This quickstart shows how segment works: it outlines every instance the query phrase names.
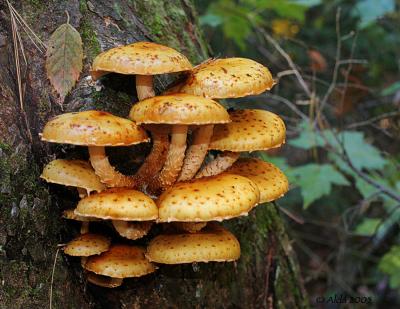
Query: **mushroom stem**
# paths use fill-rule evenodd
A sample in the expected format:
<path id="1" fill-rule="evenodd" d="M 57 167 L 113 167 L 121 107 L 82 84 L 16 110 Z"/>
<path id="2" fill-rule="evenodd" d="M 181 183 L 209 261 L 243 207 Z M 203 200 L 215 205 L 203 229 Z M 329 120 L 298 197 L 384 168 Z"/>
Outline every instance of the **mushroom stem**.
<path id="1" fill-rule="evenodd" d="M 89 232 L 89 223 L 88 221 L 84 221 L 81 223 L 81 227 L 80 232 L 81 234 L 85 234 Z"/>
<path id="2" fill-rule="evenodd" d="M 176 180 L 178 176 L 182 166 L 185 154 L 186 147 L 186 143 L 188 127 L 187 125 L 174 125 L 172 128 L 171 137 L 171 141 L 166 160 L 163 168 L 159 174 L 149 184 L 149 188 L 150 192 L 158 193 L 159 190 L 167 187 L 173 184 Z"/>
<path id="3" fill-rule="evenodd" d="M 207 222 L 174 222 L 175 227 L 176 227 L 181 230 L 191 233 L 195 233 L 198 232 L 204 228 L 207 224 Z"/>
<path id="4" fill-rule="evenodd" d="M 79 198 L 81 198 L 81 199 L 87 196 L 88 195 L 88 191 L 87 190 L 83 188 L 77 187 L 78 195 L 79 193 Z"/>
<path id="5" fill-rule="evenodd" d="M 89 146 L 90 161 L 94 169 L 96 174 L 100 177 L 101 182 L 105 183 L 108 187 L 135 187 L 136 183 L 135 178 L 131 176 L 127 176 L 122 174 L 112 167 L 105 153 L 105 148 L 102 146 Z"/>
<path id="6" fill-rule="evenodd" d="M 199 128 L 194 132 L 194 136 L 192 144 L 187 150 L 186 155 L 180 175 L 177 181 L 183 181 L 192 179 L 200 168 L 207 153 L 210 140 L 212 136 L 213 132 L 214 125 L 204 125 Z"/>
<path id="7" fill-rule="evenodd" d="M 136 84 L 137 96 L 139 100 L 140 101 L 145 99 L 150 98 L 155 96 L 155 94 L 153 86 L 153 76 L 151 75 L 136 75 Z"/>
<path id="8" fill-rule="evenodd" d="M 159 172 L 162 168 L 166 159 L 169 145 L 169 140 L 168 133 L 164 131 L 163 132 L 157 128 L 150 128 L 152 137 L 153 143 L 152 149 L 150 153 L 146 158 L 144 162 L 139 169 L 135 175 L 135 177 L 142 187 L 147 185 L 151 178 Z"/>
<path id="9" fill-rule="evenodd" d="M 114 227 L 120 235 L 124 237 L 129 239 L 134 240 L 141 238 L 148 234 L 152 226 L 153 222 L 149 221 L 138 222 L 126 221 L 117 220 L 113 220 L 112 223 Z"/>
<path id="10" fill-rule="evenodd" d="M 212 161 L 207 164 L 196 176 L 196 178 L 200 178 L 210 176 L 217 175 L 223 172 L 233 165 L 232 164 L 239 158 L 240 154 L 240 153 L 236 152 L 224 151 L 224 152 L 220 154 Z"/>

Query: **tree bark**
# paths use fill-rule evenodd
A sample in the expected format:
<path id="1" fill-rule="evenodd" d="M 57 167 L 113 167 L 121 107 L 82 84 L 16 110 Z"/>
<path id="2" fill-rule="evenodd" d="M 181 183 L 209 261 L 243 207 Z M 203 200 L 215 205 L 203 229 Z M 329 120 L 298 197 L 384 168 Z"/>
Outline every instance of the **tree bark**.
<path id="1" fill-rule="evenodd" d="M 142 40 L 156 41 L 175 48 L 188 56 L 194 64 L 209 58 L 209 49 L 198 28 L 196 12 L 190 0 L 163 1 L 159 0 L 13 0 L 12 4 L 42 40 L 46 41 L 59 25 L 66 22 L 66 10 L 69 14 L 71 24 L 81 33 L 86 58 L 84 69 L 77 86 L 66 99 L 61 109 L 57 98 L 46 77 L 44 66 L 45 56 L 37 50 L 21 30 L 28 65 L 21 64 L 24 99 L 21 109 L 19 99 L 9 11 L 5 0 L 0 0 L 0 262 L 0 308 L 48 308 L 53 264 L 58 244 L 64 243 L 79 233 L 79 225 L 61 220 L 61 210 L 73 207 L 79 198 L 74 191 L 58 186 L 49 186 L 38 179 L 43 165 L 56 157 L 87 158 L 87 150 L 82 147 L 51 145 L 39 141 L 38 133 L 49 118 L 63 112 L 98 108 L 125 117 L 136 97 L 133 77 L 110 76 L 104 83 L 106 87 L 99 92 L 87 78 L 92 59 L 101 51 L 117 45 Z M 278 211 L 272 204 L 258 206 L 249 217 L 229 221 L 225 223 L 239 238 L 242 248 L 242 258 L 236 263 L 216 263 L 193 265 L 163 266 L 154 274 L 142 278 L 125 280 L 123 287 L 109 290 L 85 283 L 79 260 L 59 254 L 55 266 L 52 297 L 53 308 L 292 308 L 304 308 L 308 306 L 295 259 Z M 116 154 L 123 152 L 123 158 L 136 156 L 136 161 L 124 162 L 126 167 L 137 165 L 149 149 L 141 146 L 115 150 Z M 168 78 L 157 78 L 156 88 L 159 92 L 168 82 Z"/>

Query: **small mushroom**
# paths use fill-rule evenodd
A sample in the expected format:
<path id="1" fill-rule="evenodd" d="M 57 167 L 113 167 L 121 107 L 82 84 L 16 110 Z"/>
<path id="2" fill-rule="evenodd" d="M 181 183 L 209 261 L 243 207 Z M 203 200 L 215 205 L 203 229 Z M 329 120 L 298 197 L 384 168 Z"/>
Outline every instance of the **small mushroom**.
<path id="1" fill-rule="evenodd" d="M 112 219 L 114 226 L 121 236 L 131 239 L 136 239 L 145 236 L 150 229 L 152 222 L 148 222 L 158 218 L 158 209 L 154 201 L 142 192 L 131 189 L 123 188 L 108 189 L 97 194 L 93 194 L 81 200 L 78 204 L 74 214 L 81 216 L 99 218 L 105 220 Z M 121 222 L 126 220 L 126 223 Z"/>
<path id="2" fill-rule="evenodd" d="M 283 196 L 289 189 L 288 179 L 279 168 L 272 164 L 256 158 L 241 158 L 233 164 L 231 168 L 229 168 L 227 172 L 247 177 L 257 185 L 260 191 L 260 203 L 264 203 L 273 201 Z"/>
<path id="3" fill-rule="evenodd" d="M 219 174 L 228 168 L 239 158 L 240 152 L 248 152 L 264 150 L 280 147 L 285 142 L 286 130 L 283 120 L 275 114 L 264 110 L 252 109 L 247 109 L 243 110 L 230 111 L 231 123 L 219 125 L 215 126 L 213 135 L 208 149 L 223 151 L 222 155 L 209 163 L 195 176 L 197 178 Z"/>
<path id="4" fill-rule="evenodd" d="M 106 112 L 98 111 L 83 111 L 85 112 L 68 113 L 57 116 L 49 121 L 45 126 L 41 135 L 42 141 L 88 146 L 89 147 L 90 161 L 97 175 L 100 177 L 101 181 L 111 187 L 133 187 L 137 184 L 134 177 L 124 175 L 117 171 L 111 165 L 105 153 L 105 146 L 127 146 L 149 141 L 145 131 L 130 120 L 118 117 Z"/>
<path id="5" fill-rule="evenodd" d="M 81 223 L 81 229 L 80 233 L 83 234 L 88 233 L 89 231 L 89 222 L 96 221 L 100 220 L 96 218 L 79 216 L 74 213 L 74 209 L 68 209 L 64 211 L 63 212 L 63 218 L 73 220 L 82 222 Z"/>
<path id="6" fill-rule="evenodd" d="M 146 259 L 145 254 L 145 249 L 141 247 L 128 245 L 116 244 L 118 245 L 112 245 L 109 250 L 97 256 L 92 256 L 88 258 L 84 268 L 96 274 L 115 278 L 140 277 L 153 272 L 157 269 L 151 262 Z"/>
<path id="7" fill-rule="evenodd" d="M 192 181 L 178 183 L 169 188 L 158 198 L 157 203 L 159 210 L 159 222 L 196 222 L 219 221 L 245 215 L 259 202 L 259 188 L 249 179 L 242 176 L 230 174 L 222 174 L 216 176 L 191 180 Z"/>
<path id="8" fill-rule="evenodd" d="M 136 122 L 140 124 L 167 124 L 172 126 L 171 131 L 171 142 L 168 151 L 167 157 L 163 168 L 157 176 L 149 184 L 149 191 L 156 192 L 166 188 L 175 182 L 180 172 L 185 155 L 188 126 L 193 125 L 199 126 L 218 123 L 226 123 L 230 122 L 229 116 L 223 106 L 212 100 L 196 96 L 184 94 L 176 94 L 174 95 L 159 96 L 141 101 L 132 107 L 129 117 Z"/>
<path id="9" fill-rule="evenodd" d="M 240 244 L 234 235 L 227 230 L 220 226 L 215 224 L 210 224 L 204 229 L 196 233 L 163 234 L 156 237 L 151 241 L 147 248 L 146 257 L 153 262 L 165 264 L 177 264 L 201 262 L 219 262 L 234 261 L 240 258 Z"/>
<path id="10" fill-rule="evenodd" d="M 123 279 L 119 278 L 114 278 L 106 276 L 99 275 L 94 273 L 88 272 L 86 276 L 87 281 L 98 286 L 99 286 L 107 288 L 115 288 L 121 286 L 123 282 Z"/>
<path id="11" fill-rule="evenodd" d="M 98 255 L 108 250 L 110 246 L 111 242 L 109 238 L 105 236 L 97 234 L 88 233 L 81 235 L 71 241 L 65 245 L 63 249 L 65 254 L 73 256 L 86 257 L 94 255 Z"/>

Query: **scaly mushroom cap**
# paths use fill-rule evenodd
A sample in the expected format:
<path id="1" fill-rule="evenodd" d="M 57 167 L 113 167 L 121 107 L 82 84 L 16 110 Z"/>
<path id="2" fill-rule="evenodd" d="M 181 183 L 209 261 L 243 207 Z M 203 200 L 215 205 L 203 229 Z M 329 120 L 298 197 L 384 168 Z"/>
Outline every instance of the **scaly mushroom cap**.
<path id="1" fill-rule="evenodd" d="M 96 218 L 129 221 L 148 221 L 157 219 L 158 215 L 158 208 L 153 200 L 142 192 L 131 189 L 123 188 L 113 188 L 91 195 L 80 200 L 75 211 L 75 215 L 94 217 Z"/>
<path id="2" fill-rule="evenodd" d="M 281 146 L 285 141 L 286 132 L 285 125 L 282 119 L 277 115 L 267 111 L 254 109 L 247 109 L 243 110 L 237 110 L 229 113 L 231 118 L 232 122 L 228 124 L 218 125 L 215 126 L 209 149 L 225 151 L 239 152 L 265 150 Z"/>
<path id="3" fill-rule="evenodd" d="M 131 74 L 150 75 L 163 74 L 191 70 L 192 66 L 188 59 L 184 55 L 169 47 L 150 42 L 137 42 L 129 45 L 116 47 L 108 50 L 98 55 L 94 60 L 91 74 L 94 80 L 105 74 L 113 72 L 123 74 Z"/>
<path id="4" fill-rule="evenodd" d="M 72 160 L 56 159 L 47 164 L 44 168 L 42 173 L 40 177 L 48 182 L 53 183 L 69 186 L 83 188 L 89 192 L 94 191 L 100 192 L 106 188 L 104 184 L 100 182 L 100 178 L 96 175 L 92 167 L 89 162 L 84 161 L 80 160 Z"/>
<path id="5" fill-rule="evenodd" d="M 270 202 L 283 196 L 288 190 L 288 182 L 287 178 L 279 168 L 272 164 L 256 158 L 242 158 L 235 162 L 228 172 L 244 176 L 252 180 L 258 187 L 260 191 L 260 203 Z"/>
<path id="6" fill-rule="evenodd" d="M 232 98 L 243 97 L 249 95 L 256 95 L 272 88 L 275 83 L 269 70 L 261 64 L 250 59 L 242 58 L 228 58 L 224 59 L 218 59 L 207 61 L 195 67 L 191 72 L 189 77 L 184 83 L 176 86 L 167 92 L 169 93 L 178 92 L 192 94 L 202 96 L 209 98 Z"/>
<path id="7" fill-rule="evenodd" d="M 147 249 L 146 257 L 153 262 L 167 264 L 177 264 L 199 262 L 220 262 L 237 260 L 240 256 L 240 244 L 234 235 L 225 229 L 219 226 L 207 227 L 199 232 L 195 233 L 185 233 L 160 235 L 154 238 L 150 243 Z"/>
<path id="8" fill-rule="evenodd" d="M 134 105 L 131 110 L 129 116 L 130 118 L 139 124 L 145 123 L 146 124 L 180 124 L 189 125 L 193 124 L 197 125 L 226 123 L 230 122 L 229 114 L 228 114 L 224 107 L 215 101 L 201 97 L 185 94 L 175 94 L 171 95 L 158 96 L 141 101 Z"/>
<path id="9" fill-rule="evenodd" d="M 149 141 L 147 134 L 143 129 L 130 120 L 115 116 L 109 113 L 101 111 L 95 111 L 91 111 L 75 112 L 62 114 L 53 118 L 45 125 L 41 137 L 42 141 L 90 146 L 126 146 Z"/>
<path id="10" fill-rule="evenodd" d="M 85 222 L 99 221 L 100 219 L 97 218 L 80 216 L 75 214 L 75 209 L 66 209 L 68 210 L 64 210 L 63 213 L 62 217 L 66 219 L 78 221 Z"/>
<path id="11" fill-rule="evenodd" d="M 156 269 L 154 265 L 146 259 L 144 249 L 140 247 L 127 245 L 114 245 L 107 251 L 98 256 L 89 257 L 85 265 L 85 269 L 101 275 L 117 278 L 138 277 L 154 272 Z"/>
<path id="12" fill-rule="evenodd" d="M 191 180 L 192 181 L 178 183 L 169 188 L 161 195 L 157 201 L 159 209 L 159 222 L 169 222 L 173 221 L 190 222 L 219 221 L 248 214 L 248 213 L 259 201 L 259 190 L 255 184 L 249 179 L 240 175 L 226 174 L 220 174 L 220 175 Z"/>
<path id="13" fill-rule="evenodd" d="M 109 238 L 102 235 L 86 233 L 76 238 L 68 243 L 64 248 L 64 253 L 73 256 L 80 256 L 84 257 L 101 254 L 109 249 L 111 242 Z"/>

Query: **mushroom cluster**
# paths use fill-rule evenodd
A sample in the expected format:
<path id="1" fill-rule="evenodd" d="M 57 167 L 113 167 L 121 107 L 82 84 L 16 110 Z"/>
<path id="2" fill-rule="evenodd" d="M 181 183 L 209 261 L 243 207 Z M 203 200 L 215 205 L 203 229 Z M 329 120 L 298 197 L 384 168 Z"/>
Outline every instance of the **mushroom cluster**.
<path id="1" fill-rule="evenodd" d="M 81 234 L 64 246 L 64 254 L 80 258 L 88 281 L 99 286 L 112 288 L 120 286 L 125 278 L 142 276 L 154 272 L 160 264 L 236 261 L 240 256 L 240 245 L 236 237 L 218 222 L 246 215 L 258 204 L 272 201 L 284 195 L 288 189 L 288 180 L 276 166 L 245 154 L 280 147 L 285 141 L 285 125 L 280 117 L 268 111 L 252 109 L 228 111 L 215 99 L 235 98 L 258 94 L 270 89 L 275 83 L 268 68 L 252 60 L 240 58 L 213 59 L 193 67 L 185 56 L 171 48 L 150 42 L 138 42 L 129 45 L 113 48 L 96 56 L 91 73 L 93 80 L 111 72 L 136 75 L 136 86 L 139 102 L 133 105 L 127 118 L 118 117 L 106 112 L 94 110 L 61 114 L 47 122 L 41 135 L 42 141 L 84 146 L 88 147 L 89 161 L 60 159 L 53 160 L 45 166 L 41 178 L 48 182 L 76 188 L 80 199 L 75 209 L 63 211 L 64 218 L 81 222 Z M 112 166 L 106 154 L 105 147 L 128 146 L 152 141 L 152 150 L 134 175 L 125 175 Z M 186 79 L 156 97 L 153 87 L 153 75 L 185 71 Z M 112 226 L 116 233 L 107 235 L 104 223 Z M 147 240 L 138 245 L 137 240 L 146 236 Z M 89 224 L 97 225 L 94 233 Z"/>

